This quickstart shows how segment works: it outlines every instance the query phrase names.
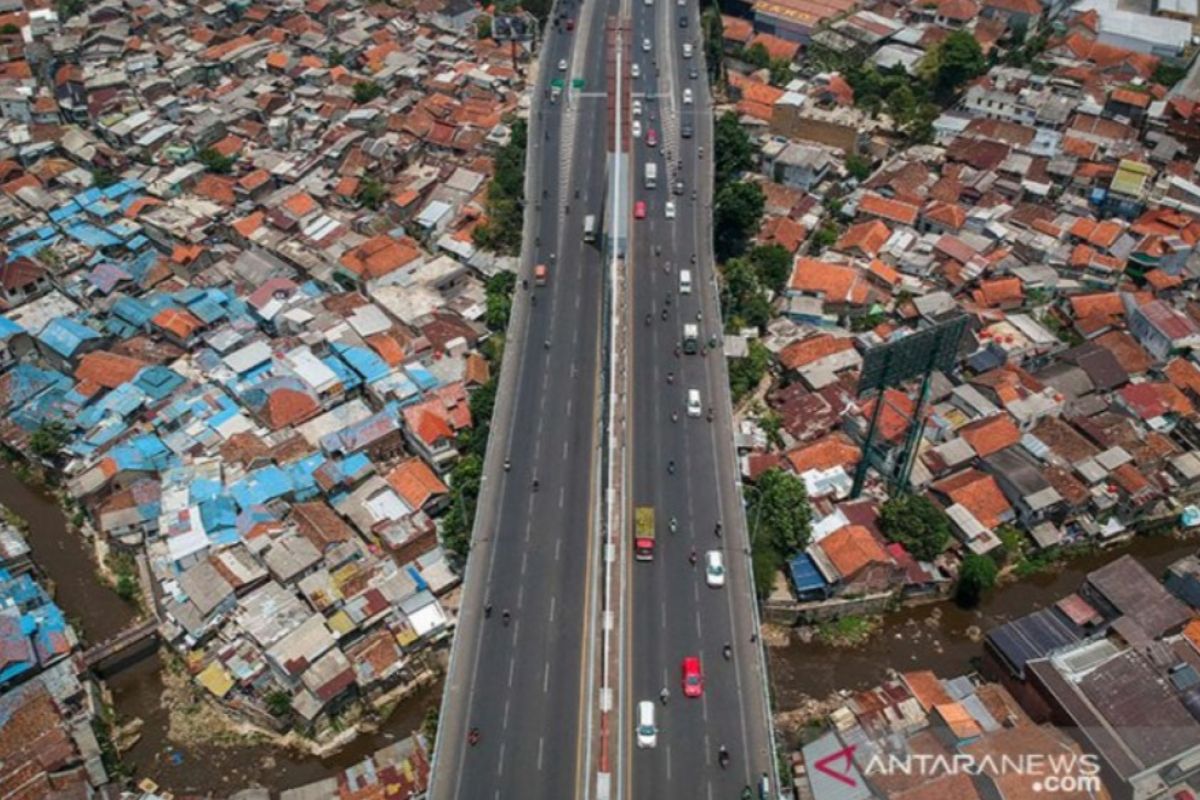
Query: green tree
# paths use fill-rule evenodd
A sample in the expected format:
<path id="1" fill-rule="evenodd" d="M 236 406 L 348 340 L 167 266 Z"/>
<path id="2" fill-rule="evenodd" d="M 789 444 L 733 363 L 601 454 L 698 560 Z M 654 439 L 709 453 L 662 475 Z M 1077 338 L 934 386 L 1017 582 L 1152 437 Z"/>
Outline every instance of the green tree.
<path id="1" fill-rule="evenodd" d="M 760 284 L 778 293 L 785 287 L 791 275 L 793 260 L 791 253 L 781 245 L 775 244 L 755 246 L 749 253 L 747 259 L 754 267 Z"/>
<path id="2" fill-rule="evenodd" d="M 1168 88 L 1172 87 L 1186 76 L 1187 72 L 1187 68 L 1176 64 L 1164 62 L 1160 62 L 1155 68 L 1151 80 Z"/>
<path id="3" fill-rule="evenodd" d="M 944 550 L 951 536 L 949 519 L 943 511 L 925 496 L 905 494 L 890 498 L 880 509 L 880 527 L 889 540 L 902 544 L 909 553 L 919 560 L 931 561 Z"/>
<path id="4" fill-rule="evenodd" d="M 757 595 L 761 599 L 768 598 L 777 574 L 783 566 L 783 560 L 776 550 L 764 539 L 760 538 L 754 541 L 752 548 L 752 567 Z"/>
<path id="5" fill-rule="evenodd" d="M 771 59 L 769 53 L 764 45 L 760 42 L 756 42 L 749 47 L 744 49 L 741 60 L 752 66 L 760 69 L 769 67 L 771 63 Z"/>
<path id="6" fill-rule="evenodd" d="M 30 451 L 39 458 L 47 461 L 51 461 L 57 458 L 63 448 L 70 441 L 71 435 L 66 425 L 58 420 L 48 420 L 41 423 L 31 436 L 29 442 Z"/>
<path id="7" fill-rule="evenodd" d="M 476 18 L 477 38 L 481 40 L 490 39 L 493 33 L 493 26 L 492 17 L 485 15 L 481 15 Z"/>
<path id="8" fill-rule="evenodd" d="M 714 88 L 725 85 L 724 41 L 723 30 L 723 25 L 719 8 L 713 7 L 704 11 L 701 16 L 701 26 L 703 34 L 706 62 Z"/>
<path id="9" fill-rule="evenodd" d="M 795 475 L 774 467 L 760 475 L 747 512 L 752 525 L 752 535 L 757 538 L 765 537 L 781 557 L 785 558 L 806 547 L 811 539 L 811 510 L 803 480 Z"/>
<path id="10" fill-rule="evenodd" d="M 123 600 L 129 602 L 135 600 L 139 593 L 139 586 L 136 578 L 128 573 L 118 575 L 115 587 L 116 594 Z"/>
<path id="11" fill-rule="evenodd" d="M 777 87 L 785 87 L 794 78 L 794 74 L 792 67 L 792 62 L 786 59 L 774 59 L 769 63 L 770 75 L 770 83 Z"/>
<path id="12" fill-rule="evenodd" d="M 56 0 L 55 6 L 61 20 L 65 20 L 75 16 L 83 11 L 86 7 L 86 0 Z"/>
<path id="13" fill-rule="evenodd" d="M 434 751 L 440 720 L 440 710 L 437 703 L 433 703 L 427 708 L 421 724 L 421 732 L 426 738 L 428 747 L 430 752 Z"/>
<path id="14" fill-rule="evenodd" d="M 837 242 L 839 235 L 837 228 L 831 224 L 825 224 L 820 227 L 812 237 L 811 244 L 815 254 L 819 254 L 826 249 L 833 246 Z"/>
<path id="15" fill-rule="evenodd" d="M 998 573 L 997 565 L 990 557 L 969 553 L 964 557 L 960 570 L 955 590 L 956 603 L 968 608 L 978 605 L 984 594 L 995 586 Z"/>
<path id="16" fill-rule="evenodd" d="M 232 171 L 233 167 L 236 162 L 235 158 L 231 156 L 224 156 L 212 147 L 202 149 L 198 155 L 198 159 L 209 171 L 220 174 L 228 174 Z"/>
<path id="17" fill-rule="evenodd" d="M 291 694 L 284 690 L 276 689 L 268 693 L 264 698 L 268 710 L 273 716 L 282 717 L 289 714 L 292 709 L 292 698 Z"/>
<path id="18" fill-rule="evenodd" d="M 738 402 L 759 385 L 769 366 L 770 360 L 770 353 L 764 345 L 755 338 L 749 342 L 748 352 L 745 357 L 732 360 L 729 367 L 729 378 L 732 395 L 734 402 Z"/>
<path id="19" fill-rule="evenodd" d="M 871 175 L 872 169 L 871 162 L 863 156 L 852 153 L 846 157 L 845 164 L 848 174 L 853 178 L 859 181 L 865 180 Z"/>
<path id="20" fill-rule="evenodd" d="M 102 189 L 112 185 L 119 181 L 119 176 L 110 168 L 103 166 L 98 166 L 92 169 L 91 174 L 93 181 L 93 187 Z"/>
<path id="21" fill-rule="evenodd" d="M 726 185 L 719 190 L 715 199 L 713 214 L 714 248 L 718 259 L 725 260 L 745 252 L 750 237 L 756 233 L 761 221 L 765 205 L 765 197 L 759 184 L 739 181 Z"/>
<path id="22" fill-rule="evenodd" d="M 380 96 L 384 93 L 384 89 L 376 82 L 367 80 L 363 80 L 353 84 L 352 90 L 354 102 L 360 105 L 368 103 Z"/>
<path id="23" fill-rule="evenodd" d="M 950 100 L 962 85 L 985 72 L 987 65 L 980 45 L 970 32 L 958 30 L 950 33 L 935 49 L 931 55 L 932 62 L 930 66 L 934 93 L 943 102 Z"/>
<path id="24" fill-rule="evenodd" d="M 755 149 L 748 135 L 733 112 L 727 111 L 716 119 L 714 125 L 714 184 L 718 192 L 741 173 L 753 168 Z"/>
<path id="25" fill-rule="evenodd" d="M 512 294 L 515 286 L 516 276 L 510 272 L 500 272 L 488 279 L 485 287 L 486 291 L 486 302 L 485 321 L 489 328 L 494 332 L 500 333 L 506 330 L 511 312 Z"/>
<path id="26" fill-rule="evenodd" d="M 12 23 L 7 23 L 0 27 L 0 34 L 8 36 L 14 35 L 20 33 L 20 27 Z"/>
<path id="27" fill-rule="evenodd" d="M 484 249 L 507 255 L 514 255 L 519 251 L 523 229 L 524 195 L 524 168 L 527 143 L 527 126 L 525 120 L 516 120 L 512 125 L 510 140 L 495 156 L 493 177 L 488 189 L 486 222 L 476 227 L 472 233 L 475 244 Z"/>
<path id="28" fill-rule="evenodd" d="M 367 177 L 361 182 L 356 196 L 358 201 L 364 206 L 371 209 L 378 209 L 388 197 L 388 187 L 376 178 Z"/>
<path id="29" fill-rule="evenodd" d="M 338 47 L 332 47 L 327 55 L 327 63 L 330 68 L 338 67 L 344 65 L 345 55 Z"/>
<path id="30" fill-rule="evenodd" d="M 748 259 L 732 258 L 723 264 L 721 271 L 723 281 L 721 287 L 722 307 L 726 320 L 726 329 L 732 332 L 747 326 L 751 326 L 761 329 L 770 322 L 770 307 L 755 269 Z"/>

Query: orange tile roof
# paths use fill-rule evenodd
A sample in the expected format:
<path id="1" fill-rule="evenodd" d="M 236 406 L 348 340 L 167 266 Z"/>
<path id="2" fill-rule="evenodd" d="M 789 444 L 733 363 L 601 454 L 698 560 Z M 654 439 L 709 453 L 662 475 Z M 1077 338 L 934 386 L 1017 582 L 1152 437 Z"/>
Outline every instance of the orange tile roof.
<path id="1" fill-rule="evenodd" d="M 957 702 L 936 705 L 935 710 L 958 739 L 972 739 L 980 736 L 984 732 L 979 724 L 961 704 Z"/>
<path id="2" fill-rule="evenodd" d="M 913 400 L 906 394 L 896 389 L 888 388 L 884 394 L 885 401 L 878 420 L 878 435 L 888 442 L 895 442 L 907 430 L 916 409 Z M 870 420 L 874 411 L 876 399 L 872 398 L 865 403 L 862 409 L 863 418 Z"/>
<path id="3" fill-rule="evenodd" d="M 722 34 L 725 39 L 745 43 L 749 41 L 754 35 L 753 24 L 748 20 L 738 17 L 725 15 L 721 15 L 722 30 Z"/>
<path id="4" fill-rule="evenodd" d="M 101 387 L 112 389 L 130 381 L 147 365 L 143 362 L 133 358 L 103 351 L 93 351 L 82 356 L 74 374 L 77 380 L 93 382 Z"/>
<path id="5" fill-rule="evenodd" d="M 232 223 L 232 227 L 242 236 L 248 238 L 257 230 L 261 227 L 265 219 L 265 212 L 261 210 L 254 212 L 246 217 L 237 220 Z"/>
<path id="6" fill-rule="evenodd" d="M 1140 108 L 1144 108 L 1148 107 L 1152 99 L 1150 95 L 1146 93 L 1122 87 L 1113 90 L 1110 95 L 1110 99 L 1116 102 L 1125 104 Z"/>
<path id="7" fill-rule="evenodd" d="M 856 250 L 867 256 L 875 257 L 891 235 L 889 227 L 881 220 L 877 218 L 872 219 L 852 225 L 841 235 L 835 246 L 838 251 L 849 252 Z"/>
<path id="8" fill-rule="evenodd" d="M 315 415 L 321 408 L 314 397 L 303 391 L 282 387 L 272 391 L 268 397 L 266 411 L 266 422 L 272 430 L 279 430 L 299 423 Z"/>
<path id="9" fill-rule="evenodd" d="M 238 185 L 243 189 L 247 191 L 252 191 L 267 183 L 271 178 L 271 174 L 265 169 L 259 168 L 245 175 L 238 180 Z"/>
<path id="10" fill-rule="evenodd" d="M 1200 398 L 1200 369 L 1189 360 L 1177 357 L 1171 360 L 1165 367 L 1162 372 L 1175 387 L 1192 392 L 1195 397 Z"/>
<path id="11" fill-rule="evenodd" d="M 841 465 L 848 471 L 860 461 L 862 451 L 843 432 L 837 431 L 811 443 L 797 447 L 787 452 L 785 456 L 795 472 L 799 474 L 809 470 L 827 470 Z"/>
<path id="12" fill-rule="evenodd" d="M 297 192 L 285 200 L 282 204 L 283 209 L 295 218 L 299 219 L 317 210 L 318 206 L 315 200 L 305 192 Z"/>
<path id="13" fill-rule="evenodd" d="M 1008 303 L 1019 303 L 1023 301 L 1024 297 L 1022 284 L 1019 278 L 1011 277 L 980 281 L 979 288 L 973 294 L 976 303 L 986 307 L 993 307 Z"/>
<path id="14" fill-rule="evenodd" d="M 901 280 L 901 276 L 898 270 L 878 259 L 873 259 L 868 265 L 867 270 L 871 275 L 875 276 L 890 287 L 896 286 Z"/>
<path id="15" fill-rule="evenodd" d="M 341 262 L 347 269 L 365 278 L 377 278 L 391 273 L 417 260 L 422 253 L 412 240 L 407 238 L 395 239 L 385 235 L 379 235 L 372 238 L 342 255 Z"/>
<path id="16" fill-rule="evenodd" d="M 969 443 L 981 458 L 1018 443 L 1021 432 L 1008 414 L 1000 414 L 989 418 L 968 424 L 959 429 L 959 436 Z"/>
<path id="17" fill-rule="evenodd" d="M 993 476 L 972 468 L 970 468 L 935 483 L 931 486 L 935 491 L 946 496 L 951 502 L 963 506 L 983 525 L 989 528 L 994 528 L 1000 524 L 1004 518 L 1012 512 L 1012 508 Z"/>
<path id="18" fill-rule="evenodd" d="M 800 44 L 766 33 L 760 33 L 754 37 L 749 46 L 752 47 L 757 44 L 761 44 L 772 61 L 784 60 L 789 62 L 795 60 L 801 48 Z"/>
<path id="19" fill-rule="evenodd" d="M 918 207 L 901 201 L 887 199 L 880 195 L 869 192 L 864 194 L 858 205 L 858 213 L 877 217 L 903 224 L 912 225 L 916 222 L 919 212 Z"/>
<path id="20" fill-rule="evenodd" d="M 901 677 L 914 697 L 925 711 L 931 710 L 934 706 L 952 701 L 952 697 L 947 693 L 941 682 L 931 670 L 920 671 L 903 673 Z"/>
<path id="21" fill-rule="evenodd" d="M 869 298 L 869 287 L 865 277 L 861 271 L 851 266 L 830 263 L 811 258 L 799 258 L 795 263 L 789 285 L 790 289 L 795 292 L 820 296 L 828 303 L 848 303 L 852 305 L 865 305 Z"/>
<path id="22" fill-rule="evenodd" d="M 853 337 L 838 337 L 828 334 L 818 334 L 811 337 L 790 343 L 781 350 L 778 357 L 781 364 L 785 369 L 792 370 L 800 369 L 822 359 L 835 354 L 856 349 Z"/>
<path id="23" fill-rule="evenodd" d="M 203 322 L 185 309 L 167 308 L 157 313 L 151 320 L 154 325 L 172 334 L 181 340 L 188 340 L 203 327 Z"/>
<path id="24" fill-rule="evenodd" d="M 967 212 L 956 203 L 948 203 L 936 201 L 926 206 L 922 213 L 924 218 L 950 229 L 959 230 L 965 225 L 967 218 Z"/>
<path id="25" fill-rule="evenodd" d="M 387 332 L 370 335 L 365 340 L 389 366 L 397 366 L 403 363 L 405 355 L 404 345 L 393 335 Z"/>
<path id="26" fill-rule="evenodd" d="M 401 462 L 387 475 L 387 481 L 411 508 L 420 509 L 433 497 L 448 493 L 448 488 L 422 459 L 414 457 Z"/>
<path id="27" fill-rule="evenodd" d="M 866 528 L 860 525 L 846 525 L 822 539 L 818 544 L 842 577 L 847 580 L 853 580 L 857 573 L 872 563 L 891 564 L 892 560 L 874 535 Z"/>

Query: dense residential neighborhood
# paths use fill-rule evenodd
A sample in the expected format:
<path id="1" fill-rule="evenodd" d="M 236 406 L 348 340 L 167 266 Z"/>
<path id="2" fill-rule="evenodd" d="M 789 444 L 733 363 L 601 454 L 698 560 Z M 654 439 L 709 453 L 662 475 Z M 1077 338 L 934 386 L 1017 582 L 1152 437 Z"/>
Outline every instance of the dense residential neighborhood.
<path id="1" fill-rule="evenodd" d="M 330 1 L 214 3 L 27 0 L 0 4 L 0 435 L 6 473 L 53 498 L 101 577 L 128 607 L 130 622 L 108 639 L 87 634 L 38 557 L 39 531 L 16 505 L 0 517 L 0 797 L 182 797 L 163 775 L 134 773 L 121 760 L 138 733 L 105 687 L 106 667 L 147 646 L 229 733 L 319 758 L 371 732 L 408 698 L 439 683 L 455 632 L 522 243 L 525 207 L 525 152 L 537 91 L 557 101 L 564 86 L 537 57 L 548 30 L 573 31 L 566 6 Z M 1034 775 L 899 774 L 871 760 L 882 753 L 1025 757 L 1048 752 L 1094 757 L 1102 784 L 1075 783 L 1069 797 L 1192 797 L 1200 788 L 1200 562 L 1191 554 L 1157 576 L 1119 549 L 1141 536 L 1184 535 L 1200 524 L 1200 77 L 1196 0 L 934 0 L 760 0 L 703 5 L 695 38 L 714 88 L 713 200 L 711 210 L 724 328 L 703 343 L 728 361 L 755 585 L 766 630 L 799 626 L 858 644 L 900 607 L 949 602 L 974 610 L 1003 587 L 1104 550 L 1113 556 L 1069 596 L 989 629 L 959 677 L 899 663 L 881 686 L 845 690 L 837 705 L 775 741 L 801 799 L 1022 797 L 1036 791 Z M 438 722 L 435 707 L 420 728 L 315 782 L 236 787 L 239 799 L 425 798 Z M 915 352 L 927 340 L 929 357 L 895 381 L 868 381 Z"/>

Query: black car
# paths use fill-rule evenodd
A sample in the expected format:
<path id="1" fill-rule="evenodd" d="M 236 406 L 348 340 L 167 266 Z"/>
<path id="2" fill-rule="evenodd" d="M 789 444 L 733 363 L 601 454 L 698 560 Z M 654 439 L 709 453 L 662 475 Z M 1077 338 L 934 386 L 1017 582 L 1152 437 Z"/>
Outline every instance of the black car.
<path id="1" fill-rule="evenodd" d="M 691 67 L 688 72 L 689 78 L 693 80 L 698 79 L 698 71 L 695 67 Z"/>
<path id="2" fill-rule="evenodd" d="M 688 28 L 688 20 L 687 16 L 679 16 L 679 28 Z"/>
<path id="3" fill-rule="evenodd" d="M 693 126 L 689 123 L 683 123 L 681 127 L 681 136 L 684 138 L 691 138 L 693 134 Z"/>

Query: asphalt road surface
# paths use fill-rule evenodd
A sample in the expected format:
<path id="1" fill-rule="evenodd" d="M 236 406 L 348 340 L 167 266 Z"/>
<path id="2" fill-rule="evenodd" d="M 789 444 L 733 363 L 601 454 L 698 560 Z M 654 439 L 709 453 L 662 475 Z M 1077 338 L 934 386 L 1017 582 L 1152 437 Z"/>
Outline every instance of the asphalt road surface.
<path id="1" fill-rule="evenodd" d="M 548 24 L 531 117 L 526 181 L 527 201 L 522 273 L 529 286 L 520 283 L 485 470 L 484 485 L 443 706 L 434 767 L 433 796 L 439 800 L 568 798 L 580 795 L 591 776 L 586 762 L 592 706 L 586 703 L 591 665 L 589 645 L 594 638 L 591 586 L 597 579 L 597 539 L 593 534 L 599 451 L 601 309 L 603 279 L 601 246 L 582 242 L 584 215 L 603 210 L 606 173 L 604 26 L 609 3 L 569 1 L 558 8 L 576 22 L 572 33 Z M 569 87 L 573 78 L 584 78 L 584 91 L 569 89 L 555 101 L 546 95 L 551 79 L 562 78 Z M 535 263 L 549 266 L 548 285 L 535 287 L 532 272 Z M 479 728 L 478 743 L 467 743 L 471 727 Z"/>
<path id="2" fill-rule="evenodd" d="M 631 563 L 631 608 L 626 717 L 632 727 L 636 702 L 653 699 L 658 709 L 658 747 L 637 750 L 632 735 L 626 738 L 628 798 L 737 798 L 771 766 L 760 645 L 751 642 L 754 631 L 751 579 L 744 514 L 738 494 L 727 375 L 720 347 L 706 355 L 675 354 L 686 321 L 699 324 L 703 344 L 721 333 L 710 236 L 712 114 L 696 3 L 659 0 L 650 5 L 637 0 L 634 9 L 635 57 L 643 77 L 635 80 L 634 97 L 642 99 L 642 137 L 633 144 L 634 201 L 646 202 L 646 217 L 632 221 L 634 344 L 632 415 L 632 506 L 654 506 L 657 520 L 657 552 L 652 562 Z M 687 700 L 681 690 L 681 661 L 689 655 L 700 658 L 704 675 L 703 697 Z M 705 583 L 704 554 L 711 549 L 724 553 L 726 586 L 712 589 Z M 699 390 L 704 414 L 689 418 L 685 404 L 688 389 Z M 658 163 L 658 188 L 644 187 L 644 165 L 648 160 Z M 680 293 L 679 270 L 692 271 L 692 292 Z M 724 744 L 731 756 L 727 770 L 718 765 L 718 749 Z M 692 42 L 693 56 L 683 57 L 682 43 Z M 658 700 L 664 686 L 670 694 L 665 707 Z M 675 218 L 667 218 L 667 201 L 675 203 Z M 669 532 L 669 518 L 677 518 L 678 532 Z M 647 142 L 651 128 L 659 140 L 654 147 Z M 732 647 L 732 659 L 722 656 L 725 643 Z M 693 136 L 682 137 L 684 124 L 692 127 Z M 677 179 L 683 181 L 682 194 L 675 194 Z M 698 559 L 694 567 L 688 559 L 693 549 Z"/>

